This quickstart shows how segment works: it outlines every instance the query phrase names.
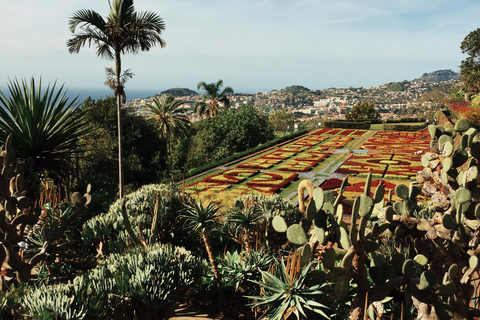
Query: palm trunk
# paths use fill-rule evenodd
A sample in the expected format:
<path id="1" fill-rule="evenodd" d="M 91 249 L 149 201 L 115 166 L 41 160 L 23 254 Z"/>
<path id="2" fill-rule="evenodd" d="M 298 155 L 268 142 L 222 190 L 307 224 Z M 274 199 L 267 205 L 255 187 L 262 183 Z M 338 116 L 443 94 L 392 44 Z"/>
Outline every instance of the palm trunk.
<path id="1" fill-rule="evenodd" d="M 115 93 L 116 94 L 117 102 L 118 136 L 118 151 L 119 173 L 119 198 L 123 200 L 124 182 L 123 157 L 123 146 L 122 123 L 122 116 L 121 112 L 122 102 L 122 97 L 124 89 L 123 85 L 121 82 L 121 54 L 120 50 L 115 50 L 115 70 L 117 78 L 117 84 L 116 82 L 117 89 Z"/>
<path id="2" fill-rule="evenodd" d="M 118 130 L 118 154 L 119 176 L 119 199 L 123 199 L 124 180 L 123 161 L 123 147 L 122 124 L 122 120 L 121 109 L 122 103 L 121 99 L 122 99 L 121 95 L 117 95 L 117 108 Z"/>
<path id="3" fill-rule="evenodd" d="M 207 253 L 212 269 L 216 283 L 219 299 L 222 304 L 225 304 L 225 300 L 223 292 L 223 289 L 221 281 L 221 276 L 215 263 L 214 255 L 211 246 L 208 235 L 207 230 L 204 230 L 202 235 L 202 239 L 205 245 L 205 246 Z"/>

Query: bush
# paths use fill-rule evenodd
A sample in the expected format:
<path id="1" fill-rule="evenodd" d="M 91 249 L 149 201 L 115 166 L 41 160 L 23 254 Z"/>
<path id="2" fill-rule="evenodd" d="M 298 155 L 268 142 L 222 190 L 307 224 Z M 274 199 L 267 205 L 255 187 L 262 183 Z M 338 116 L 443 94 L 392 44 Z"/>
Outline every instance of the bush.
<path id="1" fill-rule="evenodd" d="M 183 207 L 183 200 L 179 190 L 172 186 L 160 184 L 158 185 L 147 185 L 126 196 L 126 210 L 131 224 L 136 235 L 151 244 L 157 242 L 166 243 L 172 241 L 177 228 L 176 221 L 180 211 Z M 101 250 L 105 253 L 121 252 L 131 245 L 128 239 L 123 218 L 121 211 L 122 209 L 121 200 L 118 200 L 111 205 L 108 212 L 94 217 L 86 222 L 83 227 L 82 238 L 85 244 L 90 245 L 101 245 Z M 155 210 L 157 195 L 159 203 L 157 218 L 156 223 L 156 228 L 153 228 L 152 224 L 155 218 Z M 155 229 L 156 233 L 151 235 Z"/>
<path id="2" fill-rule="evenodd" d="M 143 319 L 154 319 L 161 315 L 168 307 L 182 296 L 189 287 L 193 286 L 203 273 L 201 260 L 183 248 L 157 244 L 146 248 L 139 247 L 125 253 L 111 255 L 102 263 L 86 274 L 75 278 L 73 283 L 37 287 L 27 292 L 21 302 L 22 307 L 32 319 L 132 319 L 136 317 Z"/>

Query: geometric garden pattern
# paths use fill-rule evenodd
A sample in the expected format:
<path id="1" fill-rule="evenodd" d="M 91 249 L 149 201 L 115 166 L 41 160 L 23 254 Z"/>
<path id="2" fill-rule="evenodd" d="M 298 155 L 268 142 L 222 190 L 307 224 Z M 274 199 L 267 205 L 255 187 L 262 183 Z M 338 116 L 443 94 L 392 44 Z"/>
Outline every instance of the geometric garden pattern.
<path id="1" fill-rule="evenodd" d="M 259 193 L 268 194 L 278 193 L 295 181 L 304 173 L 319 171 L 320 164 L 324 166 L 336 159 L 332 155 L 343 155 L 343 162 L 338 165 L 335 173 L 354 178 L 362 178 L 371 171 L 374 179 L 390 182 L 392 186 L 413 178 L 417 172 L 423 169 L 419 154 L 429 149 L 430 135 L 423 130 L 416 132 L 378 131 L 347 129 L 332 129 L 327 128 L 317 130 L 288 143 L 275 147 L 241 162 L 234 164 L 226 170 L 208 176 L 185 187 L 187 191 L 197 193 L 209 191 L 218 192 L 230 192 L 235 197 L 245 194 Z M 322 187 L 329 187 L 333 182 L 327 179 Z M 347 145 L 354 146 L 356 150 L 345 149 Z"/>

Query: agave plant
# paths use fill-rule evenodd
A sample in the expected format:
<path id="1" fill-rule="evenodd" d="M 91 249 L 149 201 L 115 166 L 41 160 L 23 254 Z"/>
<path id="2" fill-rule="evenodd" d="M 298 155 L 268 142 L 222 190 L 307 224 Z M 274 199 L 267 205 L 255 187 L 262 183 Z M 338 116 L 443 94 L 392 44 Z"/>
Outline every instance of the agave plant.
<path id="1" fill-rule="evenodd" d="M 288 259 L 286 264 L 283 258 L 276 272 L 270 272 L 260 271 L 263 277 L 263 281 L 251 281 L 260 286 L 262 292 L 260 296 L 253 296 L 247 297 L 255 301 L 249 305 L 257 308 L 267 307 L 261 319 L 277 320 L 290 319 L 311 319 L 320 316 L 327 319 L 331 318 L 323 311 L 329 307 L 319 302 L 319 298 L 326 295 L 325 289 L 328 285 L 322 276 L 318 276 L 318 269 L 312 268 L 317 262 L 313 261 L 306 265 L 300 270 L 298 260 L 293 254 L 294 259 Z"/>
<path id="2" fill-rule="evenodd" d="M 235 291 L 244 294 L 258 294 L 258 290 L 254 290 L 258 287 L 252 288 L 251 280 L 259 281 L 262 277 L 260 271 L 267 271 L 276 261 L 273 256 L 261 251 L 252 251 L 249 253 L 233 251 L 234 252 L 227 252 L 222 258 L 220 262 L 221 266 L 220 270 L 222 274 L 223 282 L 227 284 L 228 287 L 233 287 Z"/>
<path id="3" fill-rule="evenodd" d="M 39 172 L 46 171 L 55 178 L 68 178 L 71 171 L 72 158 L 77 150 L 77 141 L 87 130 L 83 114 L 79 108 L 79 104 L 76 98 L 70 101 L 63 90 L 63 85 L 56 91 L 56 84 L 50 85 L 43 91 L 41 79 L 37 88 L 33 77 L 29 87 L 25 80 L 20 83 L 16 81 L 11 81 L 8 86 L 9 90 L 9 96 L 0 91 L 0 143 L 4 144 L 9 134 L 13 134 L 13 146 L 17 158 L 26 159 L 30 157 L 35 160 L 34 171 Z"/>

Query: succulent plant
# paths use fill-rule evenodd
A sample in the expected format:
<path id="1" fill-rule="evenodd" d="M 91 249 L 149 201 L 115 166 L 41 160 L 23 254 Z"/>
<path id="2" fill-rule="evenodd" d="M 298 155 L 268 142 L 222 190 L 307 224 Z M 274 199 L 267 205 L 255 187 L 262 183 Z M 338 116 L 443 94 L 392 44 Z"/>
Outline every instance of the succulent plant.
<path id="1" fill-rule="evenodd" d="M 369 302 L 379 302 L 395 292 L 402 292 L 410 297 L 407 301 L 417 317 L 447 319 L 458 317 L 468 317 L 468 309 L 473 292 L 472 276 L 478 268 L 478 255 L 480 251 L 480 192 L 479 186 L 480 136 L 476 129 L 470 127 L 467 120 L 460 120 L 455 125 L 447 123 L 443 126 L 430 125 L 428 129 L 432 138 L 430 145 L 431 151 L 424 154 L 422 158 L 424 169 L 417 174 L 416 181 L 407 185 L 399 184 L 394 191 L 400 200 L 392 203 L 392 190 L 389 190 L 388 203 L 384 201 L 386 190 L 380 182 L 371 197 L 371 173 L 367 176 L 364 193 L 354 200 L 349 226 L 343 220 L 343 207 L 339 200 L 344 189 L 333 199 L 318 187 L 313 191 L 305 212 L 305 218 L 312 223 L 311 229 L 304 229 L 300 224 L 287 226 L 282 224 L 283 229 L 288 228 L 287 239 L 303 248 L 307 239 L 312 250 L 312 258 L 321 261 L 326 281 L 334 286 L 333 293 L 336 298 L 345 298 L 349 292 L 349 284 L 352 280 L 356 285 L 357 293 L 351 307 L 351 318 L 358 319 L 362 317 L 367 297 Z M 386 236 L 408 250 L 389 254 L 380 250 Z M 417 197 L 422 193 L 430 198 L 429 202 L 418 203 Z M 398 306 L 391 310 L 396 315 Z M 409 318 L 415 314 L 404 314 Z"/>

